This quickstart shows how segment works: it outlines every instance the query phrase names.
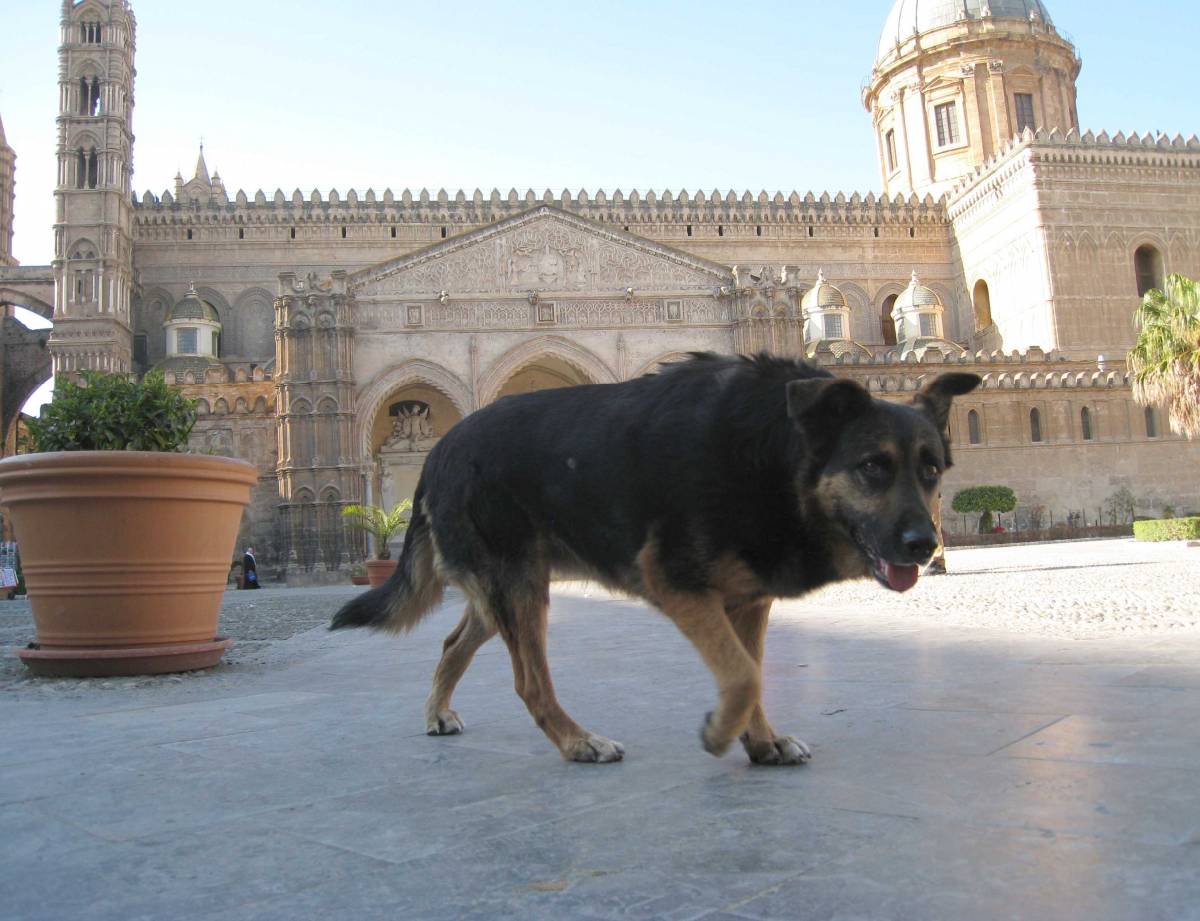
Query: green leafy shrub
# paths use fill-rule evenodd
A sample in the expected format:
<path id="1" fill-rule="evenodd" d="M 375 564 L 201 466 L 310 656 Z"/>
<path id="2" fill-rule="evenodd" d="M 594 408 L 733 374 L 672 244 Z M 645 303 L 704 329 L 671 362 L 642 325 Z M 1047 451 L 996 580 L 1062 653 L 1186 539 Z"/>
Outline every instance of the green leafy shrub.
<path id="1" fill-rule="evenodd" d="M 1193 540 L 1200 539 L 1200 517 L 1185 517 L 1187 518 L 1154 519 L 1133 522 L 1133 531 L 1135 539 L 1143 541 Z"/>
<path id="2" fill-rule="evenodd" d="M 1004 486 L 978 486 L 960 490 L 952 499 L 952 509 L 959 514 L 980 513 L 979 533 L 986 533 L 992 530 L 992 512 L 1010 512 L 1014 510 L 1017 502 L 1015 494 L 1011 488 Z"/>
<path id="3" fill-rule="evenodd" d="M 57 379 L 53 400 L 44 408 L 40 418 L 29 421 L 30 440 L 34 451 L 121 450 L 176 452 L 185 444 L 196 420 L 195 403 L 165 384 L 162 373 L 150 372 L 140 382 L 123 375 L 84 371 L 78 383 L 65 377 Z"/>

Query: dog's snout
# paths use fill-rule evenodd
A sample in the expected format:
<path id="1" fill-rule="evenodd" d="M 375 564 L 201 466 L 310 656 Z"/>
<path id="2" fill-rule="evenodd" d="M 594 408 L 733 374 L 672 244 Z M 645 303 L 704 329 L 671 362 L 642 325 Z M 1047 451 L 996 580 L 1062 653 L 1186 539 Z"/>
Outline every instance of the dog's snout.
<path id="1" fill-rule="evenodd" d="M 929 560 L 937 548 L 937 538 L 931 527 L 909 527 L 901 535 L 901 543 L 906 553 L 911 561 L 923 563 Z"/>

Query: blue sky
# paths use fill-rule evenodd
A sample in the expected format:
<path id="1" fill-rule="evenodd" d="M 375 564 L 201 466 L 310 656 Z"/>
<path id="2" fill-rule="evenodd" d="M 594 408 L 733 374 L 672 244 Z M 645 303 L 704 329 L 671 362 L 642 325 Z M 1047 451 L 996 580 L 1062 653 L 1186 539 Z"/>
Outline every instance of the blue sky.
<path id="1" fill-rule="evenodd" d="M 230 190 L 393 188 L 588 188 L 868 191 L 880 188 L 870 122 L 858 99 L 891 0 L 694 2 L 512 3 L 442 2 L 207 0 L 203 3 L 141 0 L 134 5 L 138 21 L 134 188 L 137 192 L 169 189 L 177 168 L 190 177 L 202 135 L 210 168 L 218 169 Z M 1134 15 L 1114 16 L 1093 0 L 1047 0 L 1055 24 L 1074 40 L 1083 57 L 1079 111 L 1085 129 L 1200 132 L 1194 61 L 1195 6 L 1178 0 L 1142 0 Z M 10 143 L 18 151 L 15 255 L 26 265 L 51 260 L 59 2 L 12 2 L 4 14 L 6 57 L 0 76 L 0 112 Z"/>

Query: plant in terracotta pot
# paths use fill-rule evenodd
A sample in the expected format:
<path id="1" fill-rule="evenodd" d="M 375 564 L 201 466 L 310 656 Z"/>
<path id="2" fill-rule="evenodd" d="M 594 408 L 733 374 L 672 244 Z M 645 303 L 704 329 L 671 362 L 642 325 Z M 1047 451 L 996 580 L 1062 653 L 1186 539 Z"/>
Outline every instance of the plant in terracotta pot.
<path id="1" fill-rule="evenodd" d="M 17 654 L 37 674 L 84 676 L 145 674 L 188 670 L 215 665 L 231 641 L 216 636 L 219 610 L 240 519 L 258 475 L 253 465 L 237 459 L 180 453 L 196 419 L 194 405 L 153 373 L 138 381 L 125 376 L 82 371 L 80 382 L 58 378 L 54 399 L 28 427 L 34 452 L 0 460 L 0 504 L 7 506 L 20 549 L 38 640 Z"/>
<path id="2" fill-rule="evenodd" d="M 351 580 L 353 585 L 368 585 L 369 583 L 366 566 L 362 564 L 353 564 L 351 572 Z"/>
<path id="3" fill-rule="evenodd" d="M 380 507 L 367 505 L 349 505 L 343 508 L 342 514 L 351 524 L 368 532 L 375 537 L 376 559 L 366 562 L 368 581 L 371 587 L 377 587 L 385 583 L 397 566 L 397 561 L 391 558 L 389 542 L 391 538 L 407 529 L 411 515 L 412 501 L 406 498 L 389 511 Z"/>

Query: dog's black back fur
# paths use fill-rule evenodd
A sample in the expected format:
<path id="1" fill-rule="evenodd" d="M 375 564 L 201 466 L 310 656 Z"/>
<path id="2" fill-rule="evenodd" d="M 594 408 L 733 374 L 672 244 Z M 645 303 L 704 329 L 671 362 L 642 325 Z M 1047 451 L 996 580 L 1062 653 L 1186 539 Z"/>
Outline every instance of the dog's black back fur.
<path id="1" fill-rule="evenodd" d="M 439 584 L 471 578 L 503 594 L 515 577 L 541 579 L 540 568 L 596 579 L 612 587 L 644 596 L 638 556 L 653 540 L 664 578 L 678 591 L 700 591 L 710 582 L 714 561 L 732 557 L 752 571 L 765 595 L 793 598 L 845 575 L 836 558 L 845 551 L 845 528 L 832 521 L 808 491 L 839 449 L 839 438 L 854 412 L 870 410 L 877 418 L 863 428 L 872 439 L 889 431 L 902 441 L 923 425 L 942 446 L 935 463 L 942 469 L 948 462 L 948 447 L 929 413 L 872 400 L 858 385 L 840 382 L 860 396 L 853 409 L 837 399 L 810 410 L 818 415 L 800 422 L 789 404 L 789 383 L 833 379 L 831 374 L 806 362 L 765 356 L 725 357 L 704 353 L 650 375 L 618 384 L 578 386 L 504 398 L 466 417 L 443 436 L 427 459 L 415 497 L 416 511 L 396 576 L 388 586 L 360 597 L 340 612 L 332 626 L 411 626 L 421 614 L 410 609 L 396 622 L 402 600 L 395 594 L 420 575 L 412 569 L 422 541 L 433 540 Z"/>

